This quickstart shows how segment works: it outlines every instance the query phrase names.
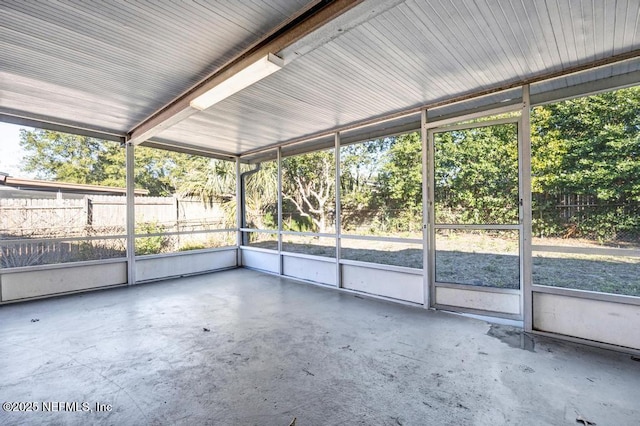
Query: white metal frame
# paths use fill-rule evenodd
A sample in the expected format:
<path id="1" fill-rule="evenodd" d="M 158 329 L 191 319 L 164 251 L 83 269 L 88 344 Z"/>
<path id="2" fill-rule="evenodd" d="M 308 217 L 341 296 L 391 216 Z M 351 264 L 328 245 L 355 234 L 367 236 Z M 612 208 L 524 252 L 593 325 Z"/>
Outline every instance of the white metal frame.
<path id="1" fill-rule="evenodd" d="M 557 337 L 557 334 L 533 330 L 533 293 L 539 293 L 634 306 L 640 306 L 640 297 L 635 297 L 537 285 L 532 282 L 531 272 L 533 251 L 561 251 L 571 253 L 640 257 L 640 250 L 631 250 L 607 248 L 559 248 L 532 244 L 531 225 L 531 183 L 530 168 L 531 160 L 530 109 L 531 105 L 529 85 L 522 86 L 522 102 L 506 106 L 433 122 L 428 122 L 427 109 L 422 109 L 419 127 L 422 133 L 423 193 L 423 239 L 408 239 L 389 237 L 378 237 L 342 234 L 340 223 L 340 134 L 335 132 L 336 190 L 336 233 L 299 233 L 282 230 L 282 147 L 286 142 L 277 148 L 278 176 L 278 230 L 263 230 L 242 228 L 239 208 L 236 229 L 214 230 L 201 232 L 237 232 L 237 246 L 213 250 L 226 251 L 236 249 L 238 253 L 237 264 L 242 265 L 241 250 L 278 254 L 279 274 L 283 274 L 283 257 L 315 260 L 325 263 L 336 262 L 336 285 L 342 291 L 354 293 L 341 287 L 341 265 L 349 265 L 423 276 L 424 307 L 448 307 L 435 305 L 435 272 L 433 262 L 435 229 L 446 229 L 449 225 L 435 225 L 433 211 L 433 142 L 427 133 L 439 130 L 445 131 L 461 128 L 496 124 L 500 121 L 458 125 L 461 121 L 510 112 L 520 112 L 518 128 L 519 184 L 521 204 L 520 221 L 519 225 L 480 225 L 458 226 L 473 229 L 519 229 L 520 235 L 521 287 L 521 310 L 525 330 Z M 422 243 L 424 263 L 423 270 L 349 260 L 340 258 L 341 241 L 343 239 L 376 240 L 398 242 Z M 127 238 L 127 254 L 125 258 L 19 268 L 1 270 L 0 275 L 31 271 L 39 271 L 123 262 L 127 261 L 127 284 L 136 284 L 135 269 L 135 238 L 149 235 L 135 235 L 134 164 L 134 146 L 130 142 L 125 144 L 127 185 L 126 236 L 94 237 L 98 239 Z M 298 253 L 289 253 L 282 250 L 282 237 L 289 234 L 336 238 L 336 259 Z M 258 232 L 278 234 L 278 250 L 273 250 L 242 246 L 242 232 Z M 240 158 L 236 156 L 236 194 L 240 200 L 241 191 L 240 172 Z M 510 291 L 502 289 L 473 288 L 475 291 L 505 293 Z M 632 78 L 623 81 L 625 86 L 638 84 L 636 72 Z M 537 95 L 538 103 L 548 103 L 559 99 L 547 96 L 543 99 Z M 601 347 L 618 348 L 606 343 L 587 342 Z M 598 87 L 597 91 L 613 90 L 617 87 Z M 584 339 L 562 336 L 567 339 L 585 343 Z M 569 96 L 574 97 L 582 94 L 569 91 Z M 187 256 L 189 252 L 166 256 Z M 457 289 L 457 284 L 442 284 Z M 67 241 L 71 238 L 59 238 Z M 506 118 L 505 122 L 514 121 Z"/>
<path id="2" fill-rule="evenodd" d="M 30 243 L 35 244 L 43 242 L 48 242 L 55 243 L 59 242 L 80 241 L 114 240 L 115 239 L 126 239 L 128 235 L 124 234 L 118 235 L 93 236 L 81 237 L 59 237 L 47 238 L 25 239 L 3 239 L 3 245 L 28 244 Z"/>
<path id="3" fill-rule="evenodd" d="M 282 254 L 283 240 L 282 242 L 283 222 L 283 199 L 282 176 L 282 169 L 281 165 L 282 159 L 282 148 L 278 146 L 277 153 L 277 206 L 278 216 L 277 220 L 278 224 L 277 235 L 277 241 L 278 263 L 279 274 L 283 276 L 284 268 Z"/>
<path id="4" fill-rule="evenodd" d="M 480 118 L 521 111 L 523 107 L 522 103 L 452 118 L 428 123 L 423 118 L 426 137 L 426 163 L 422 165 L 427 168 L 426 201 L 428 208 L 425 212 L 425 218 L 428 246 L 426 250 L 429 262 L 424 275 L 428 277 L 428 286 L 430 290 L 431 307 L 438 309 L 454 309 L 462 312 L 489 314 L 496 316 L 519 320 L 523 319 L 524 280 L 523 263 L 524 229 L 531 226 L 531 222 L 525 222 L 523 211 L 523 200 L 526 190 L 523 181 L 523 163 L 520 159 L 523 133 L 522 114 L 517 116 L 479 122 L 467 122 Z M 514 123 L 517 127 L 519 198 L 518 224 L 473 224 L 469 225 L 443 224 L 435 224 L 435 193 L 434 189 L 435 161 L 435 153 L 434 136 L 439 133 Z M 435 237 L 438 229 L 504 230 L 517 230 L 519 237 L 519 247 L 520 281 L 518 290 L 511 289 L 491 288 L 436 281 L 435 258 L 436 254 Z M 518 294 L 520 299 L 520 311 L 519 316 L 504 312 L 486 311 L 478 309 L 439 304 L 436 298 L 436 287 L 451 288 L 468 291 L 504 294 Z"/>
<path id="5" fill-rule="evenodd" d="M 127 201 L 126 216 L 127 244 L 127 284 L 132 285 L 136 283 L 135 272 L 135 184 L 135 148 L 132 143 L 126 142 L 126 203 Z"/>
<path id="6" fill-rule="evenodd" d="M 336 254 L 335 252 L 336 266 L 336 288 L 342 288 L 341 259 L 341 181 L 341 137 L 339 132 L 335 132 L 335 137 L 334 155 L 335 163 L 335 240 L 336 238 L 335 246 Z"/>
<path id="7" fill-rule="evenodd" d="M 358 261 L 341 258 L 342 239 L 356 240 L 383 241 L 397 243 L 408 243 L 422 245 L 424 250 L 424 231 L 422 239 L 343 234 L 341 229 L 340 178 L 341 171 L 340 156 L 341 140 L 340 133 L 336 132 L 334 136 L 335 182 L 336 189 L 335 194 L 336 211 L 335 232 L 329 233 L 284 231 L 282 220 L 282 153 L 281 146 L 277 151 L 278 181 L 278 229 L 268 229 L 240 228 L 239 232 L 251 232 L 273 234 L 277 235 L 278 241 L 278 249 L 274 250 L 257 247 L 239 245 L 239 251 L 250 251 L 258 253 L 272 253 L 278 255 L 278 264 L 279 275 L 283 275 L 283 258 L 296 258 L 317 261 L 323 263 L 335 263 L 335 287 L 345 291 L 354 292 L 342 287 L 342 265 L 365 267 L 375 270 L 384 270 L 408 274 L 412 276 L 423 274 L 421 269 Z M 328 257 L 302 253 L 290 252 L 283 249 L 283 239 L 285 235 L 316 237 L 335 239 L 335 257 Z M 414 131 L 421 130 L 417 127 Z M 302 281 L 309 282 L 303 278 Z M 258 265 L 257 269 L 261 269 Z"/>
<path id="8" fill-rule="evenodd" d="M 427 309 L 431 308 L 435 297 L 434 288 L 432 285 L 431 275 L 434 268 L 431 262 L 430 252 L 433 246 L 431 239 L 431 235 L 432 227 L 430 226 L 433 215 L 432 208 L 431 197 L 433 177 L 433 169 L 430 165 L 430 145 L 428 135 L 428 111 L 425 109 L 421 111 L 421 126 L 422 164 L 422 201 L 423 219 L 422 233 L 423 255 L 423 292 L 424 296 L 423 307 Z"/>
<path id="9" fill-rule="evenodd" d="M 521 311 L 525 331 L 531 332 L 533 328 L 533 316 L 532 271 L 532 215 L 531 160 L 531 134 L 530 113 L 531 109 L 530 98 L 530 85 L 525 85 L 522 89 L 522 100 L 520 120 L 518 131 L 519 192 L 520 196 L 520 217 L 522 228 L 520 232 L 520 259 L 521 265 L 520 269 L 521 283 Z"/>
<path id="10" fill-rule="evenodd" d="M 66 263 L 48 264 L 29 266 L 17 267 L 2 269 L 2 275 L 7 275 L 15 273 L 29 272 L 33 271 L 50 270 L 61 269 L 79 266 L 89 266 L 106 264 L 127 262 L 126 258 L 121 257 L 119 258 L 114 258 L 82 261 Z"/>
<path id="11" fill-rule="evenodd" d="M 236 246 L 238 247 L 242 245 L 242 233 L 240 228 L 242 227 L 242 209 L 240 205 L 240 200 L 242 200 L 242 184 L 241 180 L 240 159 L 239 157 L 236 157 L 235 164 L 235 170 L 236 186 L 235 190 L 236 194 Z M 242 254 L 240 250 L 237 250 L 236 260 L 237 265 L 241 265 L 242 261 Z"/>

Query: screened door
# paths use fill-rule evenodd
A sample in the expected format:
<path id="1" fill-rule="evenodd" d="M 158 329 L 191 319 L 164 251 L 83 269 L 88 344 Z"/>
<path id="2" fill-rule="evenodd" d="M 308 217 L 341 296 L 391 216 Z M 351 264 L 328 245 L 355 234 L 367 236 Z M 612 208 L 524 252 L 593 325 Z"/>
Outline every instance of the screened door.
<path id="1" fill-rule="evenodd" d="M 521 319 L 521 238 L 522 230 L 518 151 L 518 137 L 519 117 L 499 120 L 483 121 L 431 129 L 428 134 L 428 152 L 430 176 L 429 207 L 429 274 L 432 304 L 438 307 Z"/>

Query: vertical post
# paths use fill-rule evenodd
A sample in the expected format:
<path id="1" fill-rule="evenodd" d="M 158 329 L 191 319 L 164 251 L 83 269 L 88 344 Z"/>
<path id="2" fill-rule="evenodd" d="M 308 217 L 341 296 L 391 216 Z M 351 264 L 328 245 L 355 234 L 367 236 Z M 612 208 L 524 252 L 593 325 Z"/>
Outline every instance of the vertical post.
<path id="1" fill-rule="evenodd" d="M 336 287 L 340 288 L 342 287 L 340 258 L 341 252 L 341 181 L 340 177 L 341 173 L 340 162 L 341 158 L 340 153 L 340 132 L 335 132 L 335 150 L 334 154 L 335 162 L 335 215 L 336 250 Z"/>
<path id="2" fill-rule="evenodd" d="M 88 195 L 85 195 L 84 198 L 83 214 L 85 218 L 85 225 L 88 226 L 92 226 L 93 224 L 93 204 L 91 198 L 90 199 Z"/>
<path id="3" fill-rule="evenodd" d="M 240 247 L 243 241 L 242 236 L 243 235 L 241 230 L 242 226 L 242 214 L 244 207 L 242 204 L 243 200 L 242 193 L 243 189 L 242 186 L 240 166 L 240 158 L 236 156 L 236 224 L 236 228 L 237 262 L 238 267 L 242 266 L 242 262 L 241 251 Z"/>
<path id="4" fill-rule="evenodd" d="M 533 328 L 532 271 L 532 207 L 531 184 L 531 135 L 530 112 L 530 89 L 528 84 L 522 87 L 522 102 L 523 100 L 521 120 L 519 157 L 520 155 L 520 173 L 521 177 L 520 182 L 521 212 L 521 229 L 522 235 L 521 240 L 522 278 L 521 282 L 522 290 L 522 311 L 525 331 L 531 332 Z"/>
<path id="5" fill-rule="evenodd" d="M 179 233 L 176 235 L 177 243 L 176 249 L 177 247 L 178 249 L 181 245 L 180 222 L 180 216 L 179 207 L 180 209 L 178 198 L 176 193 L 175 195 L 174 193 L 172 203 L 173 201 L 173 207 L 172 207 L 175 213 L 175 227 L 174 231 Z"/>
<path id="6" fill-rule="evenodd" d="M 282 214 L 283 216 L 282 189 L 282 154 L 281 147 L 278 147 L 277 152 L 277 216 L 277 225 L 278 229 L 277 238 L 278 260 L 279 268 L 279 275 L 283 275 L 282 241 L 283 221 Z"/>
<path id="7" fill-rule="evenodd" d="M 126 142 L 126 217 L 127 251 L 127 281 L 128 285 L 133 285 L 136 283 L 135 270 L 135 150 L 134 145 L 130 142 Z"/>
<path id="8" fill-rule="evenodd" d="M 431 305 L 431 283 L 430 274 L 431 270 L 430 265 L 430 235 L 432 227 L 430 226 L 429 193 L 429 172 L 430 168 L 428 164 L 428 132 L 426 127 L 427 123 L 427 109 L 421 110 L 421 124 L 422 160 L 422 221 L 423 243 L 423 292 L 424 298 L 423 305 L 427 310 Z"/>

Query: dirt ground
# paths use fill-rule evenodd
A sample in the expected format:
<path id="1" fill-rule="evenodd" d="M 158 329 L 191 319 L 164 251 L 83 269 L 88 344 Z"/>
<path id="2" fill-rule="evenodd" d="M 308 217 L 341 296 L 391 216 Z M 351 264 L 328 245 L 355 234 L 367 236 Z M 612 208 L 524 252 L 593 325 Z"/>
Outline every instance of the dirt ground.
<path id="1" fill-rule="evenodd" d="M 444 282 L 505 288 L 519 288 L 519 262 L 517 233 L 513 231 L 501 231 L 497 233 L 456 233 L 440 230 L 436 236 L 436 281 Z M 533 284 L 635 296 L 640 296 L 640 257 L 606 256 L 534 251 L 533 256 Z M 349 239 L 344 237 L 341 242 L 341 258 L 351 260 L 423 269 L 423 252 L 421 244 Z M 335 239 L 290 235 L 283 235 L 283 251 L 329 257 L 335 257 Z M 553 238 L 537 239 L 532 244 L 561 247 L 610 247 L 588 240 L 573 240 Z M 252 246 L 277 250 L 277 241 L 274 235 L 273 239 L 253 242 Z M 627 244 L 623 248 L 633 248 Z M 418 235 L 413 238 L 422 238 Z"/>

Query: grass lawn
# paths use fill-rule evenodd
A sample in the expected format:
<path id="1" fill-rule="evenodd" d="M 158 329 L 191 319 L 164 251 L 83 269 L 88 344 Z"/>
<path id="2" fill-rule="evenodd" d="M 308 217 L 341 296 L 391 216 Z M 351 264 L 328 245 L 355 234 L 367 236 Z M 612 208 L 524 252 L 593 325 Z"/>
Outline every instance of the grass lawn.
<path id="1" fill-rule="evenodd" d="M 519 288 L 519 264 L 517 235 L 515 231 L 486 232 L 478 233 L 468 232 L 462 233 L 439 230 L 436 236 L 436 279 L 440 282 L 507 288 Z M 534 251 L 533 256 L 533 284 L 634 296 L 640 296 L 640 258 Z M 423 269 L 423 252 L 421 244 L 348 239 L 342 238 L 341 258 L 351 260 Z M 335 240 L 331 238 L 318 238 L 294 235 L 283 235 L 283 251 L 335 258 Z M 566 247 L 604 247 L 592 241 L 546 238 L 542 240 L 534 239 L 533 244 Z M 277 240 L 253 242 L 252 246 L 277 250 Z M 627 244 L 624 248 L 635 248 Z M 422 238 L 418 234 L 413 238 Z"/>

